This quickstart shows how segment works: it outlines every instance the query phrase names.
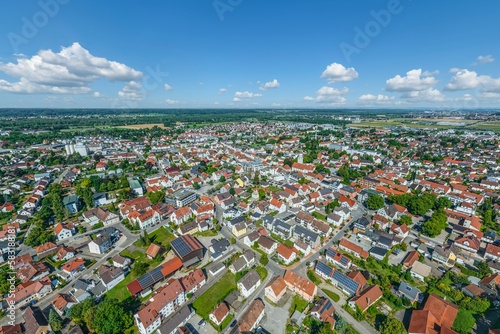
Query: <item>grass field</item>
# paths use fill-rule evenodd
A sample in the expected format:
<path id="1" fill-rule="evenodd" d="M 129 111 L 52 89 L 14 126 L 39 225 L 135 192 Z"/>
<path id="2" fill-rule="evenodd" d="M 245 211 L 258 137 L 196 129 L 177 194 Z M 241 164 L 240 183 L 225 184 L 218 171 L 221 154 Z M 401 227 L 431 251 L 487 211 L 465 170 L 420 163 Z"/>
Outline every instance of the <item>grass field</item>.
<path id="1" fill-rule="evenodd" d="M 150 234 L 149 235 L 151 242 L 156 243 L 154 244 L 159 244 L 168 249 L 169 249 L 169 245 L 171 241 L 175 239 L 176 237 L 166 229 L 164 228 L 160 228 Z M 140 241 L 136 241 L 133 246 L 139 247 L 145 249 L 147 249 L 147 247 L 141 245 Z"/>
<path id="2" fill-rule="evenodd" d="M 308 304 L 308 302 L 304 299 L 298 295 L 295 295 L 293 298 L 292 304 L 290 307 L 289 312 L 290 316 L 292 315 L 294 311 L 296 311 L 303 312 L 306 308 Z"/>
<path id="3" fill-rule="evenodd" d="M 338 302 L 340 299 L 339 295 L 334 292 L 330 290 L 322 289 L 323 292 L 331 299 L 335 302 Z"/>
<path id="4" fill-rule="evenodd" d="M 209 315 L 217 305 L 219 303 L 225 298 L 234 290 L 237 288 L 235 279 L 235 275 L 228 271 L 224 276 L 223 276 L 213 285 L 204 293 L 193 302 L 193 307 L 200 316 L 209 321 Z"/>
<path id="5" fill-rule="evenodd" d="M 150 129 L 156 126 L 161 129 L 169 129 L 169 128 L 160 123 L 155 123 L 151 124 L 136 124 L 124 126 L 117 126 L 117 128 L 130 129 Z"/>

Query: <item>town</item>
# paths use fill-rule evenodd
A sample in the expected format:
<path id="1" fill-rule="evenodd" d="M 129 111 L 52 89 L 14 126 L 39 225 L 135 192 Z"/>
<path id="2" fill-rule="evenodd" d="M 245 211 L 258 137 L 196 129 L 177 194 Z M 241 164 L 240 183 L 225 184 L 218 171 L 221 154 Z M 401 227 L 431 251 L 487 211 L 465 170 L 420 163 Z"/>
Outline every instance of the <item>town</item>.
<path id="1" fill-rule="evenodd" d="M 36 127 L 20 132 L 2 129 L 0 220 L 0 281 L 2 312 L 0 333 L 135 333 L 146 334 L 203 333 L 412 333 L 487 333 L 500 326 L 500 136 L 495 132 L 464 127 L 463 123 L 485 121 L 476 115 L 460 121 L 439 116 L 436 122 L 424 114 L 394 122 L 356 116 L 328 118 L 331 122 L 279 121 L 204 122 L 196 125 L 179 122 L 167 126 L 133 126 L 85 132 L 70 138 L 62 131 L 38 132 Z"/>

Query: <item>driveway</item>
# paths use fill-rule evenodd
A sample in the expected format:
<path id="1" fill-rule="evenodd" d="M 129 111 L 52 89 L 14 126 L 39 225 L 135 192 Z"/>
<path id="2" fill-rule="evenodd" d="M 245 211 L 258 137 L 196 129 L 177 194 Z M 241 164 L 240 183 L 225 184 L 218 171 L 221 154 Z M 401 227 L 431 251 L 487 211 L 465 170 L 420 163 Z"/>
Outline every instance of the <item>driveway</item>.
<path id="1" fill-rule="evenodd" d="M 274 334 L 284 334 L 286 330 L 286 325 L 289 318 L 289 311 L 293 298 L 289 293 L 288 299 L 282 307 L 272 305 L 263 298 L 262 299 L 265 305 L 265 309 L 266 315 L 265 319 L 260 325 L 267 330 L 270 331 Z"/>

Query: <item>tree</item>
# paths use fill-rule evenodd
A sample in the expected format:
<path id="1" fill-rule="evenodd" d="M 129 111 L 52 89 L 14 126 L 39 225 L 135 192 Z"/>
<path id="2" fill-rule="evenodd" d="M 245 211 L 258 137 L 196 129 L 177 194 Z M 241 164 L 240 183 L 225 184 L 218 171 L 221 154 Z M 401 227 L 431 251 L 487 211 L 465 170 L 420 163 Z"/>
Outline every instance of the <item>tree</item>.
<path id="1" fill-rule="evenodd" d="M 441 209 L 453 207 L 450 199 L 446 197 L 443 196 L 441 197 L 436 198 L 434 206 L 434 209 Z"/>
<path id="2" fill-rule="evenodd" d="M 259 200 L 263 200 L 266 196 L 266 192 L 262 189 L 259 189 L 258 192 L 259 196 Z"/>
<path id="3" fill-rule="evenodd" d="M 235 190 L 232 186 L 229 190 L 229 192 L 233 197 L 235 194 Z"/>
<path id="4" fill-rule="evenodd" d="M 230 240 L 230 244 L 235 244 L 236 243 L 236 239 L 233 237 L 231 237 Z"/>
<path id="5" fill-rule="evenodd" d="M 431 237 L 434 237 L 440 234 L 442 230 L 446 228 L 447 224 L 447 216 L 443 209 L 435 210 L 432 215 L 427 221 L 423 223 L 422 228 L 422 232 Z"/>
<path id="6" fill-rule="evenodd" d="M 104 301 L 99 303 L 95 308 L 92 319 L 91 324 L 87 324 L 89 328 L 93 330 L 98 334 L 117 334 L 124 333 L 126 329 L 132 326 L 133 322 L 132 314 L 128 311 L 117 301 L 112 299 L 110 300 L 105 299 Z"/>
<path id="7" fill-rule="evenodd" d="M 219 178 L 219 182 L 225 182 L 226 180 L 225 176 L 223 175 Z"/>
<path id="8" fill-rule="evenodd" d="M 193 184 L 193 188 L 195 189 L 199 189 L 200 187 L 199 183 L 198 182 L 194 182 Z"/>
<path id="9" fill-rule="evenodd" d="M 399 222 L 400 222 L 401 225 L 404 224 L 408 226 L 412 225 L 412 218 L 408 215 L 402 215 Z"/>
<path id="10" fill-rule="evenodd" d="M 472 314 L 468 311 L 464 309 L 460 308 L 456 317 L 454 321 L 453 326 L 452 328 L 460 334 L 466 334 L 470 333 L 472 329 L 476 322 L 476 320 Z"/>
<path id="11" fill-rule="evenodd" d="M 486 261 L 482 261 L 477 264 L 477 266 L 478 272 L 481 278 L 482 278 L 491 274 L 492 274 L 492 270 L 491 269 Z"/>
<path id="12" fill-rule="evenodd" d="M 368 208 L 372 210 L 377 210 L 383 208 L 385 204 L 384 198 L 381 196 L 376 194 L 372 194 L 368 196 L 367 204 Z"/>
<path id="13" fill-rule="evenodd" d="M 393 334 L 397 333 L 400 334 L 407 333 L 406 329 L 403 323 L 399 320 L 393 317 L 389 316 L 380 324 L 379 329 L 380 333 L 383 334 Z"/>
<path id="14" fill-rule="evenodd" d="M 149 265 L 145 263 L 141 262 L 136 262 L 138 263 L 135 263 L 132 269 L 132 273 L 136 278 L 145 274 L 149 268 Z"/>
<path id="15" fill-rule="evenodd" d="M 143 238 L 145 246 L 149 246 L 151 243 L 151 239 L 147 231 L 145 229 L 144 232 Z"/>
<path id="16" fill-rule="evenodd" d="M 165 191 L 157 191 L 155 192 L 150 192 L 146 193 L 146 196 L 150 201 L 152 205 L 159 203 L 164 201 L 165 195 L 166 194 Z"/>
<path id="17" fill-rule="evenodd" d="M 268 256 L 266 254 L 262 254 L 259 261 L 263 266 L 266 266 L 269 262 Z"/>
<path id="18" fill-rule="evenodd" d="M 61 330 L 63 327 L 63 322 L 60 316 L 55 312 L 53 308 L 51 308 L 49 314 L 49 323 L 52 328 L 52 330 L 56 332 Z"/>

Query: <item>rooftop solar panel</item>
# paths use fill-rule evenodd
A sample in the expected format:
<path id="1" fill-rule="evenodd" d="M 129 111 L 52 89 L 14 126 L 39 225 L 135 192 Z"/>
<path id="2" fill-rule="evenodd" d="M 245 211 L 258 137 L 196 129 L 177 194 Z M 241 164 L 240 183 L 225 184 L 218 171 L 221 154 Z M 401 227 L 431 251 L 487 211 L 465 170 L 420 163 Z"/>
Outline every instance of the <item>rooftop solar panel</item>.
<path id="1" fill-rule="evenodd" d="M 149 273 L 146 274 L 138 278 L 137 280 L 143 289 L 144 289 L 154 284 L 154 281 L 152 277 Z"/>
<path id="2" fill-rule="evenodd" d="M 350 278 L 343 274 L 338 271 L 335 271 L 333 275 L 332 279 L 336 280 L 339 284 L 340 285 L 345 288 L 345 289 L 354 293 L 357 291 L 359 284 Z"/>
<path id="3" fill-rule="evenodd" d="M 316 269 L 320 272 L 328 276 L 330 276 L 333 269 L 331 268 L 323 262 L 318 262 L 316 266 Z"/>
<path id="4" fill-rule="evenodd" d="M 334 257 L 336 253 L 335 251 L 331 249 L 327 249 L 326 251 L 326 255 L 332 257 L 332 258 Z"/>
<path id="5" fill-rule="evenodd" d="M 150 272 L 150 273 L 154 281 L 157 282 L 164 278 L 164 277 L 161 271 L 162 269 L 162 267 L 158 267 L 154 269 Z"/>
<path id="6" fill-rule="evenodd" d="M 349 260 L 347 257 L 343 256 L 342 256 L 340 260 L 340 263 L 344 265 L 348 265 L 347 264 Z"/>

